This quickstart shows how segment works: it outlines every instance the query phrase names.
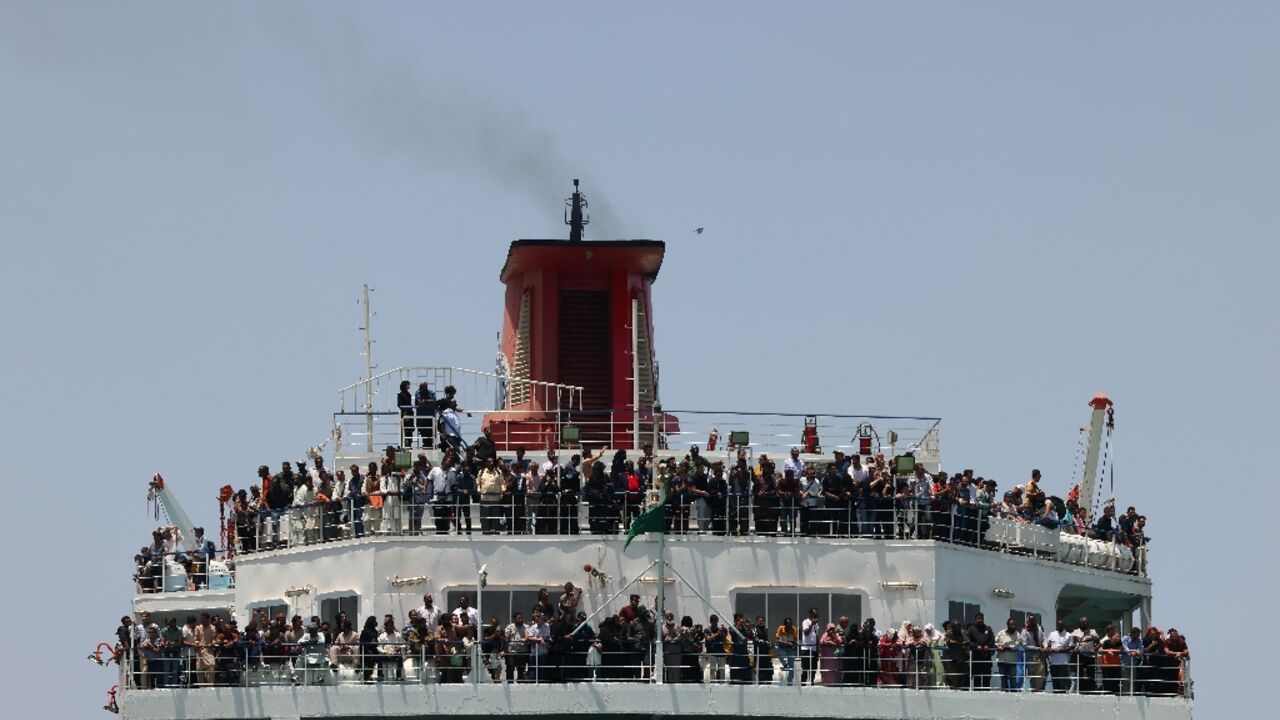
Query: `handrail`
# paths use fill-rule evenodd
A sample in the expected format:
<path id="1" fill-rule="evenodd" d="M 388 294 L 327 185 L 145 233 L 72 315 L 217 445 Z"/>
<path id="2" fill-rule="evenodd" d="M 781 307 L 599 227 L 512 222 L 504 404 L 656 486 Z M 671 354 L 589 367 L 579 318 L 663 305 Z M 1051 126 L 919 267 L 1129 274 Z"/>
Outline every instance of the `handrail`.
<path id="1" fill-rule="evenodd" d="M 568 633 L 570 623 L 557 622 L 515 645 L 500 628 L 497 638 L 451 640 L 436 635 L 420 640 L 414 635 L 342 643 L 325 635 L 301 642 L 267 641 L 260 632 L 254 640 L 240 636 L 221 646 L 181 646 L 150 639 L 119 652 L 123 688 L 129 692 L 232 686 L 467 683 L 502 684 L 504 692 L 521 685 L 627 682 L 716 685 L 790 685 L 809 693 L 851 688 L 926 691 L 1001 691 L 1005 693 L 1092 694 L 1126 697 L 1159 696 L 1192 700 L 1191 658 L 1159 653 L 1108 663 L 1101 653 L 1068 652 L 1052 660 L 1048 649 L 1020 645 L 1014 650 L 978 650 L 942 635 L 900 643 L 894 631 L 847 639 L 841 635 L 799 647 L 775 641 L 771 627 L 743 625 L 739 639 L 710 635 L 699 626 L 630 635 L 625 632 L 605 638 L 590 628 L 581 633 Z M 663 654 L 664 677 L 657 677 L 656 654 Z"/>
<path id="2" fill-rule="evenodd" d="M 1047 528 L 997 510 L 959 504 L 949 498 L 883 497 L 813 504 L 796 494 L 732 492 L 701 499 L 685 492 L 669 495 L 666 533 L 673 540 L 704 535 L 830 539 L 856 539 L 941 542 L 995 552 L 1040 557 L 1061 563 L 1129 574 L 1146 575 L 1148 545 L 1128 546 L 1117 533 L 1104 540 L 1064 528 Z M 647 505 L 644 491 L 562 489 L 552 484 L 552 491 L 505 491 L 492 497 L 473 492 L 416 490 L 351 496 L 275 509 L 255 508 L 244 518 L 237 516 L 236 528 L 250 528 L 252 535 L 236 538 L 239 556 L 370 536 L 470 535 L 537 536 L 621 536 Z"/>

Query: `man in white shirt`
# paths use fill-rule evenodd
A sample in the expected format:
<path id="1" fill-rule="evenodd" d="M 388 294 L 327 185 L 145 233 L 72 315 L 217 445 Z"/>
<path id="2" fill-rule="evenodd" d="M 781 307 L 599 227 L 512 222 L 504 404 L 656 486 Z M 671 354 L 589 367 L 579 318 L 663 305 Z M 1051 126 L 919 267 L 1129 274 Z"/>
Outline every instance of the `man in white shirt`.
<path id="1" fill-rule="evenodd" d="M 428 628 L 434 631 L 439 624 L 439 620 L 444 611 L 439 607 L 434 605 L 433 596 L 430 592 L 423 596 L 423 605 L 415 609 L 417 615 L 425 621 Z"/>
<path id="2" fill-rule="evenodd" d="M 1043 648 L 1046 653 L 1054 692 L 1061 693 L 1069 691 L 1072 682 L 1071 671 L 1071 662 L 1076 640 L 1066 629 L 1065 621 L 1059 619 L 1056 624 L 1056 629 L 1046 636 Z"/>
<path id="3" fill-rule="evenodd" d="M 819 613 L 817 608 L 810 608 L 808 615 L 801 624 L 801 660 L 802 666 L 800 682 L 802 686 L 807 683 L 814 683 L 816 676 L 816 655 L 819 635 L 822 629 L 819 623 Z"/>
<path id="4" fill-rule="evenodd" d="M 432 505 L 432 512 L 437 534 L 447 534 L 452 517 L 452 501 L 457 481 L 452 455 L 446 455 L 439 466 L 434 467 L 428 475 L 428 492 Z"/>
<path id="5" fill-rule="evenodd" d="M 541 473 L 544 478 L 551 477 L 556 481 L 557 487 L 560 483 L 560 474 L 562 470 L 562 466 L 558 463 L 558 455 L 556 449 L 550 449 L 547 454 L 547 461 L 541 464 L 540 469 Z"/>
<path id="6" fill-rule="evenodd" d="M 788 470 L 793 471 L 793 477 L 799 480 L 804 477 L 805 464 L 803 460 L 799 458 L 800 453 L 799 448 L 793 447 L 790 451 L 790 457 L 784 461 L 783 470 L 784 474 Z"/>
<path id="7" fill-rule="evenodd" d="M 819 526 L 818 519 L 821 515 L 824 502 L 822 495 L 822 481 L 817 476 L 815 467 L 811 466 L 805 468 L 804 476 L 798 476 L 801 511 L 801 527 L 803 534 L 814 535 L 818 534 Z"/>
<path id="8" fill-rule="evenodd" d="M 470 605 L 468 596 L 462 595 L 459 600 L 459 607 L 452 612 L 459 624 L 463 624 L 463 617 L 465 616 L 469 624 L 473 627 L 478 627 L 478 615 L 476 609 Z"/>

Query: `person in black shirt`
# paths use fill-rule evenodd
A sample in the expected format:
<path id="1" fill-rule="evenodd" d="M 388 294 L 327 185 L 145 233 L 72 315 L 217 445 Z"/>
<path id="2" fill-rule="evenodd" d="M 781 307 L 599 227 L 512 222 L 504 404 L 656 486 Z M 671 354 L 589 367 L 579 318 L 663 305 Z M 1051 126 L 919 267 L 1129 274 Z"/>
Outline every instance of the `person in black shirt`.
<path id="1" fill-rule="evenodd" d="M 379 666 L 380 653 L 378 640 L 379 634 L 376 616 L 368 616 L 359 638 L 362 651 L 362 663 L 363 677 L 366 682 L 372 680 L 375 669 Z"/>
<path id="2" fill-rule="evenodd" d="M 569 464 L 562 468 L 559 489 L 559 503 L 558 512 L 560 533 L 577 535 L 580 531 L 579 520 L 579 500 L 582 484 L 582 478 L 579 468 L 581 456 L 576 454 L 571 457 Z M 583 658 L 585 663 L 585 649 Z"/>
<path id="3" fill-rule="evenodd" d="M 421 382 L 418 386 L 414 398 L 415 425 L 421 441 L 421 448 L 426 449 L 434 448 L 434 444 L 437 404 L 435 393 L 430 390 L 427 382 Z"/>
<path id="4" fill-rule="evenodd" d="M 994 633 L 991 627 L 985 624 L 983 613 L 979 612 L 975 616 L 974 622 L 967 628 L 967 637 L 970 648 L 971 668 L 974 690 L 989 690 L 992 658 L 992 649 L 994 645 Z"/>
<path id="5" fill-rule="evenodd" d="M 746 463 L 745 453 L 740 453 L 736 463 L 730 471 L 728 479 L 728 533 L 732 535 L 746 535 L 749 529 L 749 518 L 750 496 L 754 489 L 753 484 L 754 479 L 749 468 Z"/>
<path id="6" fill-rule="evenodd" d="M 756 623 L 751 633 L 752 651 L 756 668 L 757 683 L 764 685 L 771 684 L 773 680 L 773 669 L 772 658 L 770 654 L 770 630 L 764 616 L 760 615 L 756 619 Z"/>
<path id="7" fill-rule="evenodd" d="M 710 512 L 711 533 L 718 535 L 724 535 L 726 531 L 726 511 L 729 488 L 725 477 L 723 461 L 715 461 L 712 466 L 712 472 L 707 481 L 707 488 L 708 494 L 707 501 Z"/>
<path id="8" fill-rule="evenodd" d="M 411 448 L 415 430 L 415 421 L 414 417 L 415 407 L 413 396 L 410 391 L 411 383 L 407 379 L 400 383 L 397 398 L 397 405 L 400 410 L 402 434 L 402 447 Z"/>

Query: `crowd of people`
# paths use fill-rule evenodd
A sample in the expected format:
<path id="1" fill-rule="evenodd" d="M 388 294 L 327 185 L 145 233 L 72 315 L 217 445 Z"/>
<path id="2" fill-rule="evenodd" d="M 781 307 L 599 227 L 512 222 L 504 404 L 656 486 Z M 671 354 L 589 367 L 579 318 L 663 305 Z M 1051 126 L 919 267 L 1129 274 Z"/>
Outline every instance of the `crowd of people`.
<path id="1" fill-rule="evenodd" d="M 158 626 L 145 611 L 136 624 L 126 615 L 117 631 L 117 657 L 130 665 L 135 688 L 191 687 L 279 682 L 307 684 L 404 681 L 453 683 L 473 680 L 476 671 L 492 682 L 652 682 L 660 669 L 666 683 L 796 684 L 801 685 L 1166 695 L 1184 693 L 1188 645 L 1176 629 L 1132 628 L 1126 636 L 1110 625 L 1100 633 L 1083 617 L 1071 631 L 1062 620 L 1046 633 L 1033 615 L 1019 628 L 1011 617 L 999 632 L 986 624 L 981 612 L 967 625 L 957 619 L 944 622 L 940 630 L 907 621 L 881 632 L 872 618 L 856 624 L 846 617 L 825 621 L 815 607 L 798 623 L 786 616 L 774 628 L 762 614 L 753 619 L 736 612 L 727 623 L 712 614 L 704 625 L 667 612 L 662 619 L 634 593 L 617 613 L 589 616 L 581 606 L 581 590 L 568 582 L 555 600 L 544 587 L 532 608 L 514 611 L 508 623 L 491 616 L 485 623 L 465 595 L 452 610 L 437 605 L 429 592 L 399 625 L 393 615 L 368 616 L 361 625 L 344 613 L 328 619 L 256 612 L 242 630 L 234 617 L 190 616 L 182 626 L 173 617 Z"/>
<path id="2" fill-rule="evenodd" d="M 193 550 L 188 551 L 183 542 L 181 531 L 176 525 L 161 526 L 152 532 L 152 542 L 134 555 L 134 580 L 140 593 L 162 592 L 168 589 L 185 590 L 195 590 L 207 588 L 211 561 L 225 556 L 225 552 L 220 552 L 214 542 L 206 537 L 202 527 L 194 527 Z M 182 568 L 185 575 L 170 574 L 166 571 L 171 562 Z M 164 587 L 169 579 L 182 579 L 181 587 Z"/>
<path id="3" fill-rule="evenodd" d="M 667 532 L 931 539 L 982 546 L 990 518 L 1001 517 L 1138 548 L 1147 545 L 1146 518 L 1131 507 L 1122 515 L 1109 503 L 1095 519 L 1081 505 L 1075 488 L 1064 499 L 1046 492 L 1037 469 L 1027 482 L 1000 494 L 996 482 L 971 471 L 929 474 L 921 463 L 907 474 L 896 473 L 882 457 L 849 455 L 839 451 L 823 462 L 805 461 L 796 447 L 780 468 L 765 454 L 750 463 L 744 450 L 730 463 L 705 457 L 695 445 L 685 457 L 658 457 L 649 445 L 631 458 L 625 450 L 586 456 L 574 453 L 564 462 L 554 448 L 536 460 L 520 447 L 511 459 L 500 457 L 486 434 L 469 446 L 446 448 L 438 465 L 426 456 L 388 447 L 381 461 L 329 471 L 318 456 L 311 464 L 284 462 L 274 475 L 265 464 L 258 469 L 258 482 L 234 494 L 233 505 L 239 553 L 373 534 L 463 533 L 506 534 L 610 534 L 625 530 L 652 499 L 666 492 Z"/>

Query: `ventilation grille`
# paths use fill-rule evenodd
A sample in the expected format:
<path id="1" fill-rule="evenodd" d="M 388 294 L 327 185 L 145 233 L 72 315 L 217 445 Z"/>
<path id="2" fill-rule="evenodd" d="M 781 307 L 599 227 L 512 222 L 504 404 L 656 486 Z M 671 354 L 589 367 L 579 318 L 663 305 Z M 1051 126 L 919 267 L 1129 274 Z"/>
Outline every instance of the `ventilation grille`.
<path id="1" fill-rule="evenodd" d="M 651 407 L 654 401 L 653 362 L 653 356 L 650 346 L 649 329 L 643 300 L 637 303 L 637 318 L 638 322 L 637 337 L 637 352 L 639 359 L 638 384 L 640 408 Z"/>
<path id="2" fill-rule="evenodd" d="M 561 383 L 583 387 L 583 407 L 587 409 L 612 409 L 611 359 L 609 329 L 609 291 L 581 290 L 562 290 L 560 296 L 560 344 L 558 350 Z"/>
<path id="3" fill-rule="evenodd" d="M 509 394 L 509 405 L 513 407 L 527 403 L 530 398 L 530 384 L 526 381 L 530 380 L 530 357 L 531 353 L 530 326 L 531 303 L 530 294 L 526 290 L 521 299 L 516 334 L 516 342 Z"/>

